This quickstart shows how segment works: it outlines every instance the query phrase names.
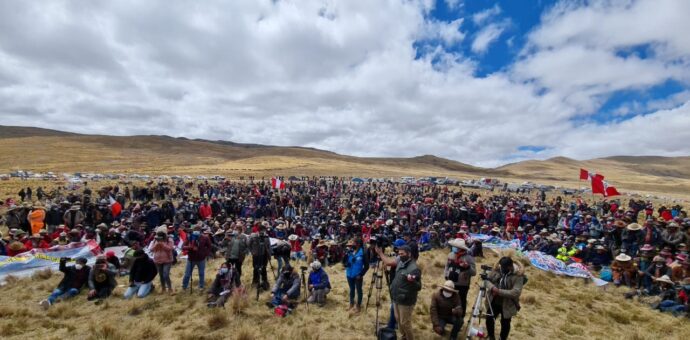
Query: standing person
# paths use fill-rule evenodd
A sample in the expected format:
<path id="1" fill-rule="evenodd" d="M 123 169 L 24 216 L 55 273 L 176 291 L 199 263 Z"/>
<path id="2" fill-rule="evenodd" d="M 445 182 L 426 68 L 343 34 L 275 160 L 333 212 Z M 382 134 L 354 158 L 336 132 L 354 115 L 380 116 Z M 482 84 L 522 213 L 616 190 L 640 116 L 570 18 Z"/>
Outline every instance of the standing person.
<path id="1" fill-rule="evenodd" d="M 499 313 L 501 316 L 501 326 L 500 339 L 505 340 L 508 338 L 511 325 L 511 318 L 516 315 L 520 308 L 519 300 L 524 282 L 524 277 L 522 273 L 522 268 L 509 257 L 502 257 L 492 271 L 488 274 L 487 293 L 491 295 L 490 306 L 486 306 L 487 310 L 491 307 L 493 311 L 493 316 L 486 316 L 486 325 L 488 334 L 490 339 L 495 339 L 495 318 Z"/>
<path id="2" fill-rule="evenodd" d="M 237 281 L 240 282 L 241 280 L 242 266 L 246 255 L 248 251 L 248 248 L 245 235 L 239 233 L 235 230 L 226 233 L 226 238 L 224 242 L 225 248 L 225 252 L 226 262 L 233 265 L 237 273 Z"/>
<path id="3" fill-rule="evenodd" d="M 153 256 L 153 260 L 156 266 L 161 285 L 161 292 L 167 291 L 170 295 L 174 295 L 175 293 L 173 289 L 170 277 L 170 270 L 174 261 L 173 251 L 175 247 L 172 239 L 167 234 L 166 228 L 159 228 L 156 234 L 155 238 L 150 247 Z"/>
<path id="4" fill-rule="evenodd" d="M 362 239 L 358 238 L 353 241 L 352 240 L 347 243 L 347 252 L 344 258 L 344 265 L 346 268 L 346 276 L 349 287 L 349 301 L 350 303 L 348 311 L 354 313 L 359 313 L 361 310 L 361 305 L 363 297 L 363 291 L 362 287 L 363 283 L 363 278 L 369 268 L 369 262 L 367 252 L 364 251 Z M 355 292 L 357 296 L 357 301 L 355 306 Z"/>
<path id="5" fill-rule="evenodd" d="M 80 257 L 76 259 L 74 266 L 66 266 L 68 258 L 60 258 L 59 270 L 64 273 L 64 276 L 56 288 L 47 299 L 40 302 L 41 306 L 45 309 L 48 309 L 59 298 L 70 298 L 78 295 L 81 289 L 87 284 L 91 267 L 86 265 L 87 259 L 83 257 Z"/>
<path id="6" fill-rule="evenodd" d="M 28 213 L 27 218 L 31 227 L 31 234 L 36 234 L 45 227 L 46 212 L 43 206 L 40 202 L 35 202 L 32 207 L 32 210 Z"/>
<path id="7" fill-rule="evenodd" d="M 183 290 L 187 289 L 191 277 L 195 266 L 197 267 L 199 276 L 198 285 L 199 290 L 203 291 L 205 284 L 205 269 L 206 259 L 210 254 L 212 246 L 211 241 L 208 236 L 201 233 L 201 227 L 198 223 L 194 228 L 192 233 L 183 245 L 183 250 L 186 250 L 188 255 L 182 286 Z"/>
<path id="8" fill-rule="evenodd" d="M 471 278 L 476 275 L 476 267 L 474 259 L 468 252 L 468 248 L 463 239 L 458 238 L 447 242 L 453 248 L 452 252 L 448 255 L 448 259 L 445 268 L 444 273 L 445 279 L 453 282 L 454 288 L 458 291 L 462 304 L 462 312 L 460 322 L 462 325 L 467 305 L 467 295 L 469 290 Z"/>
<path id="9" fill-rule="evenodd" d="M 265 231 L 264 227 L 262 226 L 259 233 L 253 234 L 249 241 L 249 248 L 252 255 L 253 267 L 253 272 L 252 287 L 258 287 L 259 281 L 263 283 L 263 287 L 259 287 L 260 288 L 266 290 L 269 288 L 266 267 L 270 258 L 270 243 L 269 238 Z"/>
<path id="10" fill-rule="evenodd" d="M 445 335 L 445 327 L 448 323 L 452 325 L 449 340 L 456 340 L 462 325 L 463 311 L 461 298 L 457 290 L 454 289 L 455 285 L 453 281 L 447 280 L 440 289 L 433 293 L 431 300 L 430 311 L 430 315 L 432 323 L 432 328 L 434 332 L 441 336 Z"/>
<path id="11" fill-rule="evenodd" d="M 390 292 L 394 310 L 395 317 L 402 335 L 402 340 L 413 340 L 414 336 L 412 330 L 412 317 L 415 304 L 416 305 L 418 293 L 422 289 L 421 276 L 421 272 L 411 255 L 411 250 L 408 245 L 404 245 L 398 248 L 398 259 L 389 257 L 377 246 L 376 251 L 377 253 L 386 266 L 396 267 L 395 273 L 392 281 L 390 285 Z"/>
<path id="12" fill-rule="evenodd" d="M 145 298 L 153 289 L 153 281 L 157 274 L 157 267 L 153 260 L 145 253 L 143 249 L 138 249 L 134 254 L 135 259 L 129 274 L 129 287 L 124 294 L 124 299 L 129 299 L 136 294 L 138 298 Z"/>

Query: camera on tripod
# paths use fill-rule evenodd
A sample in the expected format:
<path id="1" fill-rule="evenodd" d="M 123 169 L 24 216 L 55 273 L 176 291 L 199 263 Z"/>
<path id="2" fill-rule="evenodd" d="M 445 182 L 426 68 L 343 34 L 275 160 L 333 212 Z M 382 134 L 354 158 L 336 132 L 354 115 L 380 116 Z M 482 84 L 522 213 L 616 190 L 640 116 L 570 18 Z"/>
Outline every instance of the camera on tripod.
<path id="1" fill-rule="evenodd" d="M 480 276 L 482 280 L 487 280 L 488 278 L 488 272 L 492 270 L 492 267 L 491 267 L 487 265 L 481 265 L 482 273 L 480 273 Z"/>

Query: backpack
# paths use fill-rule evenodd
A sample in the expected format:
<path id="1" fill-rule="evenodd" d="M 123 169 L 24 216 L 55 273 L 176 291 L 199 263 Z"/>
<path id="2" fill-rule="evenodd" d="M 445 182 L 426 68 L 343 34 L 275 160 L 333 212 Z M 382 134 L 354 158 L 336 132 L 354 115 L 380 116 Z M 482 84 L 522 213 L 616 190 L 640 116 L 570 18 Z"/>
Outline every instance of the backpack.
<path id="1" fill-rule="evenodd" d="M 385 327 L 382 328 L 379 328 L 377 332 L 377 340 L 397 340 L 396 330 L 391 328 Z"/>

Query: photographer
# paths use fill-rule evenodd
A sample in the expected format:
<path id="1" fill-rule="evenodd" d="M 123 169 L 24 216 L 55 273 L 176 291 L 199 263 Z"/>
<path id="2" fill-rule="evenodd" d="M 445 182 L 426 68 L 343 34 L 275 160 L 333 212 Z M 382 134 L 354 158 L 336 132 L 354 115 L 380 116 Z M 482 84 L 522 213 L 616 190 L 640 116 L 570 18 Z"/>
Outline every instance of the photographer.
<path id="1" fill-rule="evenodd" d="M 347 243 L 347 253 L 343 260 L 346 268 L 346 276 L 349 287 L 349 292 L 350 304 L 348 312 L 357 313 L 361 312 L 361 305 L 363 297 L 363 292 L 362 288 L 363 282 L 363 278 L 369 268 L 369 260 L 366 253 L 363 248 L 363 243 L 362 239 L 358 238 L 353 241 L 353 239 Z M 357 295 L 357 303 L 355 306 L 355 292 Z"/>
<path id="2" fill-rule="evenodd" d="M 446 280 L 452 281 L 460 297 L 462 305 L 461 324 L 465 314 L 467 305 L 467 296 L 469 289 L 471 277 L 476 275 L 476 268 L 474 259 L 468 252 L 468 248 L 466 245 L 464 240 L 460 238 L 455 239 L 448 242 L 451 247 L 453 247 L 451 252 L 448 256 L 447 262 L 444 271 L 444 276 Z"/>
<path id="3" fill-rule="evenodd" d="M 211 241 L 207 235 L 201 235 L 201 225 L 197 223 L 194 227 L 192 234 L 184 243 L 182 249 L 187 251 L 188 257 L 183 278 L 182 289 L 186 290 L 192 275 L 194 267 L 197 266 L 199 278 L 198 286 L 200 290 L 204 289 L 205 282 L 204 280 L 206 259 L 211 251 Z"/>
<path id="4" fill-rule="evenodd" d="M 78 295 L 82 287 L 86 286 L 91 268 L 86 265 L 87 259 L 83 257 L 78 257 L 74 266 L 66 266 L 66 263 L 71 259 L 67 258 L 60 258 L 59 270 L 64 273 L 64 276 L 56 288 L 47 299 L 40 302 L 41 306 L 45 309 L 48 309 L 58 298 L 65 299 Z"/>
<path id="5" fill-rule="evenodd" d="M 300 293 L 300 285 L 301 287 L 300 277 L 288 263 L 284 267 L 271 292 L 272 300 L 266 304 L 272 307 L 276 307 L 283 304 L 288 304 L 289 300 L 299 299 Z"/>
<path id="6" fill-rule="evenodd" d="M 408 245 L 403 245 L 398 248 L 398 258 L 393 258 L 386 256 L 380 248 L 376 248 L 378 254 L 381 259 L 387 266 L 396 267 L 395 273 L 392 281 L 390 285 L 390 292 L 394 310 L 395 317 L 402 334 L 402 339 L 413 340 L 414 336 L 412 330 L 412 317 L 418 294 L 422 287 L 421 278 L 421 272 L 417 266 L 415 261 L 411 256 L 411 250 Z"/>
<path id="7" fill-rule="evenodd" d="M 495 319 L 498 314 L 501 314 L 501 328 L 500 339 L 503 340 L 507 339 L 510 331 L 511 323 L 511 318 L 516 315 L 520 308 L 519 300 L 525 279 L 522 272 L 522 268 L 509 257 L 502 257 L 492 271 L 483 279 L 487 280 L 487 292 L 491 297 L 491 306 L 487 305 L 487 310 L 491 307 L 493 311 L 494 316 L 487 316 L 486 321 L 487 331 L 490 339 L 495 339 Z"/>
<path id="8" fill-rule="evenodd" d="M 462 325 L 462 318 L 464 314 L 461 299 L 456 289 L 453 281 L 448 280 L 432 295 L 430 309 L 430 315 L 432 323 L 433 331 L 442 337 L 445 333 L 445 326 L 452 323 L 452 328 L 450 334 L 449 340 L 456 340 Z"/>
<path id="9" fill-rule="evenodd" d="M 310 293 L 307 302 L 312 303 L 316 302 L 320 308 L 325 305 L 326 295 L 331 291 L 331 286 L 328 275 L 322 267 L 321 263 L 318 261 L 314 261 L 310 266 L 312 270 L 310 274 L 308 280 L 308 288 Z"/>
<path id="10" fill-rule="evenodd" d="M 262 289 L 268 290 L 268 280 L 266 267 L 270 258 L 270 242 L 263 226 L 262 226 L 259 233 L 251 235 L 249 242 L 249 248 L 252 255 L 253 263 L 253 275 L 252 286 L 258 286 L 260 281 L 264 283 Z"/>
<path id="11" fill-rule="evenodd" d="M 111 295 L 117 284 L 116 280 L 117 272 L 110 268 L 104 256 L 98 256 L 95 263 L 94 267 L 90 270 L 88 278 L 89 293 L 87 299 L 88 301 L 99 300 L 99 301 Z"/>

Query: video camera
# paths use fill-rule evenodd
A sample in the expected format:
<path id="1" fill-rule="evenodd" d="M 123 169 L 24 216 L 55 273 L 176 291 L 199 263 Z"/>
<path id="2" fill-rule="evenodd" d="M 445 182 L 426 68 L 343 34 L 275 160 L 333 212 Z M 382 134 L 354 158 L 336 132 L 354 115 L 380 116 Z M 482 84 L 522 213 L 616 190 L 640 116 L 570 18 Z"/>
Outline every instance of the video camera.
<path id="1" fill-rule="evenodd" d="M 488 278 L 488 272 L 492 271 L 492 267 L 487 265 L 481 265 L 482 273 L 480 273 L 480 276 L 482 280 L 487 280 Z"/>
<path id="2" fill-rule="evenodd" d="M 391 246 L 391 240 L 386 236 L 382 234 L 377 234 L 379 235 L 373 235 L 371 236 L 369 241 L 370 245 L 374 245 L 382 249 L 384 249 L 387 247 Z"/>

